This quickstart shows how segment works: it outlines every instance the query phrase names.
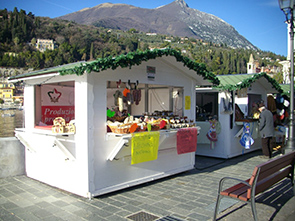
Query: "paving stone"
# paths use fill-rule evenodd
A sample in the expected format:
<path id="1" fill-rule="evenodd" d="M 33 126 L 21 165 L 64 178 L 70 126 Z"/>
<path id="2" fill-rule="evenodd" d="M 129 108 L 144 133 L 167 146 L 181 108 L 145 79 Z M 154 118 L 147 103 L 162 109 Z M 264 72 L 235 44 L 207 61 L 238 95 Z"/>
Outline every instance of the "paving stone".
<path id="1" fill-rule="evenodd" d="M 62 212 L 55 213 L 54 216 L 56 216 L 64 220 L 73 221 L 81 221 L 81 217 L 78 216 L 74 214 L 70 213 L 66 211 L 62 211 Z"/>
<path id="2" fill-rule="evenodd" d="M 5 209 L 9 210 L 10 209 L 17 208 L 18 206 L 14 203 L 7 201 L 6 203 L 2 204 L 2 207 Z"/>
<path id="3" fill-rule="evenodd" d="M 125 205 L 127 206 L 123 206 L 122 209 L 123 209 L 130 212 L 130 213 L 134 213 L 140 211 L 141 209 L 141 208 L 131 205 Z"/>
<path id="4" fill-rule="evenodd" d="M 96 210 L 94 214 L 97 215 L 97 216 L 102 218 L 105 219 L 113 214 L 103 209 L 99 209 L 97 210 Z"/>
<path id="5" fill-rule="evenodd" d="M 38 209 L 32 212 L 35 216 L 36 216 L 40 218 L 43 218 L 53 215 L 52 213 L 44 209 Z"/>
<path id="6" fill-rule="evenodd" d="M 163 210 L 167 210 L 171 209 L 171 206 L 167 204 L 163 203 L 166 201 L 162 202 L 157 202 L 152 205 Z"/>
<path id="7" fill-rule="evenodd" d="M 18 196 L 12 196 L 14 197 L 9 197 L 8 199 L 19 207 L 23 208 L 25 207 L 34 205 L 34 202 L 28 200 Z"/>
<path id="8" fill-rule="evenodd" d="M 107 206 L 108 204 L 99 200 L 95 200 L 95 199 L 91 201 L 90 204 L 95 206 L 99 208 L 103 208 Z"/>
<path id="9" fill-rule="evenodd" d="M 84 209 L 80 209 L 80 210 L 73 211 L 72 213 L 82 218 L 87 219 L 87 217 L 91 216 L 92 214 L 92 213 Z"/>
<path id="10" fill-rule="evenodd" d="M 113 214 L 123 209 L 110 205 L 105 207 L 104 206 L 103 210 L 107 211 Z"/>
<path id="11" fill-rule="evenodd" d="M 191 204 L 178 204 L 177 206 L 178 208 L 182 208 L 186 210 L 193 210 L 195 207 L 195 205 Z"/>
<path id="12" fill-rule="evenodd" d="M 193 213 L 188 215 L 188 220 L 195 221 L 205 221 L 212 220 L 212 217 L 203 215 L 201 214 Z"/>
<path id="13" fill-rule="evenodd" d="M 127 204 L 124 202 L 120 202 L 122 201 L 113 200 L 115 201 L 109 203 L 112 205 L 120 208 L 121 207 L 125 206 Z M 133 205 L 135 204 L 130 202 L 133 202 L 131 201 L 129 202 Z M 139 203 L 137 204 L 141 204 L 137 201 L 135 201 Z"/>
<path id="14" fill-rule="evenodd" d="M 52 216 L 46 217 L 43 219 L 41 220 L 44 221 L 64 221 L 64 220 L 60 218 L 53 215 Z"/>
<path id="15" fill-rule="evenodd" d="M 62 200 L 58 200 L 53 202 L 52 203 L 52 204 L 58 207 L 63 207 L 68 205 L 70 204 Z"/>
<path id="16" fill-rule="evenodd" d="M 63 209 L 59 207 L 52 205 L 49 206 L 44 209 L 53 214 L 54 214 L 58 212 L 64 211 L 63 210 Z"/>
<path id="17" fill-rule="evenodd" d="M 110 216 L 106 219 L 109 221 L 126 221 L 126 218 L 115 215 L 111 215 L 113 216 Z"/>
<path id="18" fill-rule="evenodd" d="M 21 220 L 28 221 L 40 221 L 40 217 L 39 217 L 28 211 L 27 213 L 17 214 L 17 218 L 18 216 Z"/>
<path id="19" fill-rule="evenodd" d="M 143 204 L 142 206 L 141 204 L 141 208 L 149 213 L 150 213 L 160 216 L 165 216 L 169 215 L 170 212 L 168 211 L 166 211 L 162 209 L 152 205 Z"/>
<path id="20" fill-rule="evenodd" d="M 74 205 L 70 204 L 68 205 L 64 207 L 63 206 L 63 210 L 70 212 L 72 212 L 72 213 L 76 211 L 80 210 L 80 208 Z"/>
<path id="21" fill-rule="evenodd" d="M 10 214 L 6 215 L 2 215 L 0 218 L 0 220 L 7 221 L 21 221 L 21 219 L 13 214 Z"/>
<path id="22" fill-rule="evenodd" d="M 5 203 L 7 203 L 8 199 L 4 198 L 5 197 L 0 197 L 0 206 Z"/>
<path id="23" fill-rule="evenodd" d="M 52 205 L 48 202 L 46 201 L 42 201 L 35 204 L 37 205 L 37 206 L 41 208 L 46 208 Z"/>
<path id="24" fill-rule="evenodd" d="M 122 217 L 126 217 L 130 215 L 130 212 L 125 210 L 120 210 L 122 211 L 119 211 L 115 214 L 118 216 Z"/>
<path id="25" fill-rule="evenodd" d="M 4 189 L 0 190 L 0 196 L 5 197 L 9 197 L 15 195 L 10 191 L 9 190 L 2 188 Z"/>

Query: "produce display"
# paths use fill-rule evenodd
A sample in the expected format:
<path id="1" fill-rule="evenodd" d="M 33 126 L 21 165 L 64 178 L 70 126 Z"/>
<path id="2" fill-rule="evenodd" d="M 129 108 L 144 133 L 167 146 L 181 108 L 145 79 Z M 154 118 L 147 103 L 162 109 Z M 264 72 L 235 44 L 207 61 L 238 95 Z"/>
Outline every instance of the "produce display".
<path id="1" fill-rule="evenodd" d="M 114 89 L 114 81 L 112 86 L 110 81 L 109 86 L 112 90 L 111 91 L 113 94 L 114 102 L 108 105 L 112 108 L 107 108 L 107 132 L 110 132 L 118 134 L 127 134 L 136 132 L 147 131 L 167 130 L 174 129 L 192 127 L 196 126 L 193 120 L 188 120 L 187 117 L 180 117 L 169 110 L 162 110 L 160 111 L 156 110 L 152 113 L 144 113 L 140 116 L 132 116 L 128 113 L 131 105 L 138 105 L 141 101 L 141 91 L 138 87 L 139 82 L 137 81 L 132 84 L 130 80 L 124 83 L 120 80 L 116 82 L 117 87 L 118 88 Z"/>
<path id="2" fill-rule="evenodd" d="M 189 120 L 185 117 L 181 118 L 176 118 L 147 116 L 140 117 L 128 116 L 130 117 L 126 117 L 123 121 L 120 122 L 117 117 L 111 118 L 107 121 L 107 125 L 113 133 L 122 134 L 126 134 L 136 132 L 146 131 L 150 131 L 174 129 L 191 127 L 195 127 L 195 123 L 191 120 Z"/>
<path id="3" fill-rule="evenodd" d="M 58 117 L 54 119 L 52 129 L 52 133 L 57 134 L 69 133 L 73 133 L 74 134 L 76 130 L 75 126 L 74 121 L 72 121 L 68 123 L 66 123 L 65 119 L 62 118 L 62 117 Z"/>

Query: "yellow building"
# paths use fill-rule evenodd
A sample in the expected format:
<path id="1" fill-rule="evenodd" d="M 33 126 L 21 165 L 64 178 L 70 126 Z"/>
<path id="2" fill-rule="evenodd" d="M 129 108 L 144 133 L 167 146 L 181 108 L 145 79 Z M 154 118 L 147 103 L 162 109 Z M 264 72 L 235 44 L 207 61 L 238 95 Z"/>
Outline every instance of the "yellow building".
<path id="1" fill-rule="evenodd" d="M 4 102 L 13 102 L 13 98 L 14 92 L 15 87 L 14 84 L 10 83 L 0 83 L 0 99 L 4 100 Z"/>
<path id="2" fill-rule="evenodd" d="M 54 41 L 49 39 L 37 39 L 36 48 L 41 52 L 43 52 L 47 50 L 54 50 L 55 46 Z"/>

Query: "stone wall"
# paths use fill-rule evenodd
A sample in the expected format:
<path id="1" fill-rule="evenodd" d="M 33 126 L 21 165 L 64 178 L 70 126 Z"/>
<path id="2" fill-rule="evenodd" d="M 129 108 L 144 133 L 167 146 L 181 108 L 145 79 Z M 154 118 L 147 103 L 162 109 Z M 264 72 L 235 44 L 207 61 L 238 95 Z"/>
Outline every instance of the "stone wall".
<path id="1" fill-rule="evenodd" d="M 0 178 L 2 178 L 19 175 L 24 175 L 25 173 L 25 149 L 23 145 L 14 137 L 9 137 L 5 138 L 0 138 Z"/>

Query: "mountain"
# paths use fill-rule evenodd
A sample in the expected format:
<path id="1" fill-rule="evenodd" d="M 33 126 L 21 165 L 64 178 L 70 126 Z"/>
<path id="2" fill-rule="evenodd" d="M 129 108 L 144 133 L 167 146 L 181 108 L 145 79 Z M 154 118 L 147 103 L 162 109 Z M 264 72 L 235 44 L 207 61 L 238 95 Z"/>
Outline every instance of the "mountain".
<path id="1" fill-rule="evenodd" d="M 56 18 L 73 21 L 81 24 L 92 25 L 113 29 L 128 30 L 132 28 L 145 32 L 153 32 L 157 33 L 183 37 L 190 37 L 204 40 L 204 41 L 227 45 L 234 48 L 241 48 L 258 50 L 257 48 L 235 30 L 232 26 L 221 19 L 211 14 L 205 13 L 189 7 L 184 0 L 176 0 L 171 3 L 154 9 L 147 9 L 125 4 L 121 4 L 103 3 L 91 8 L 86 8 L 79 11 Z"/>

